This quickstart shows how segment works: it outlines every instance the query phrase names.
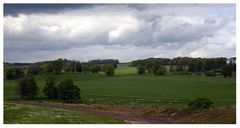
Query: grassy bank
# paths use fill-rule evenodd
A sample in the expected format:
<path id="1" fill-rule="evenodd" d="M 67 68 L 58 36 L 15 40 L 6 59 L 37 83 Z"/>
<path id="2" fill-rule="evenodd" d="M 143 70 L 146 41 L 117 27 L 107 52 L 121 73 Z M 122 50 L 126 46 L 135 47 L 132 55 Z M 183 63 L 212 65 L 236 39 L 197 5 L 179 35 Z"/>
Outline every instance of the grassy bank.
<path id="1" fill-rule="evenodd" d="M 107 116 L 98 115 L 80 112 L 70 111 L 58 109 L 45 108 L 30 106 L 32 105 L 25 105 L 13 104 L 5 103 L 4 106 L 4 123 L 7 124 L 120 124 L 125 123 L 122 121 L 113 119 Z"/>

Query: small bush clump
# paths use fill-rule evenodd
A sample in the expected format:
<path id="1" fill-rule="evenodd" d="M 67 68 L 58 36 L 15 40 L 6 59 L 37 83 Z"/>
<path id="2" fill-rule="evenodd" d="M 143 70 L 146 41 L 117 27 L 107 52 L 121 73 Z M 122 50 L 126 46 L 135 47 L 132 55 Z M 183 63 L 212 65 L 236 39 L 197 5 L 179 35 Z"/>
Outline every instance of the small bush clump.
<path id="1" fill-rule="evenodd" d="M 188 104 L 189 108 L 194 109 L 206 109 L 212 107 L 213 103 L 214 102 L 212 102 L 207 98 L 196 98 L 196 99 L 192 101 Z"/>

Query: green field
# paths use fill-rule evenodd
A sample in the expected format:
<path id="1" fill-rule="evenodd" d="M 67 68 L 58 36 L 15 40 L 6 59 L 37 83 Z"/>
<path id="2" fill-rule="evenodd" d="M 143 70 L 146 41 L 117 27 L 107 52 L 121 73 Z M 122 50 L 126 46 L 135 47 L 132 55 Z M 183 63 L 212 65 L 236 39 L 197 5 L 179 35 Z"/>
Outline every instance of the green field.
<path id="1" fill-rule="evenodd" d="M 13 104 L 5 103 L 4 106 L 4 123 L 7 124 L 107 124 L 105 123 L 112 124 L 120 124 L 125 123 L 122 121 L 113 119 L 109 117 L 105 116 L 86 113 L 80 112 L 70 111 L 58 109 L 54 109 L 37 107 L 32 106 L 28 105 Z"/>
<path id="2" fill-rule="evenodd" d="M 76 85 L 80 86 L 82 101 L 85 103 L 110 104 L 152 104 L 175 105 L 180 105 L 185 104 L 191 100 L 198 97 L 204 97 L 208 98 L 213 101 L 217 105 L 229 105 L 227 104 L 235 105 L 236 101 L 236 78 L 209 77 L 203 76 L 181 75 L 169 75 L 163 76 L 147 75 L 141 76 L 136 74 L 136 67 L 128 67 L 128 64 L 120 64 L 115 71 L 115 76 L 111 77 L 107 77 L 103 74 L 77 74 L 67 73 L 56 75 L 58 81 L 68 78 L 73 79 Z M 16 93 L 16 80 L 4 80 L 4 99 L 6 100 L 20 98 Z M 46 76 L 44 75 L 39 75 L 35 77 L 35 79 L 40 89 L 41 90 L 45 86 Z M 39 98 L 44 98 L 44 95 L 40 91 Z"/>

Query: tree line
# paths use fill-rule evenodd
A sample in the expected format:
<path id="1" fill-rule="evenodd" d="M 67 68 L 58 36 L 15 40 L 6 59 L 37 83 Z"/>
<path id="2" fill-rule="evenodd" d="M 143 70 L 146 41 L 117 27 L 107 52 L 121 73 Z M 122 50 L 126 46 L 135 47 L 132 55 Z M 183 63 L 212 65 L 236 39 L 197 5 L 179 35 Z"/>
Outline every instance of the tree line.
<path id="1" fill-rule="evenodd" d="M 221 57 L 217 58 L 196 58 L 182 57 L 178 57 L 176 58 L 171 59 L 165 58 L 151 58 L 139 60 L 131 61 L 133 62 L 129 65 L 132 66 L 137 67 L 138 74 L 145 74 L 145 72 L 152 74 L 150 73 L 152 73 L 156 75 L 164 75 L 167 71 L 166 65 L 170 66 L 169 67 L 168 71 L 174 73 L 179 74 L 190 74 L 192 73 L 199 74 L 203 73 L 208 76 L 215 76 L 219 73 L 223 75 L 224 77 L 231 76 L 232 72 L 236 72 L 236 57 L 233 57 L 229 59 Z"/>
<path id="2" fill-rule="evenodd" d="M 17 67 L 5 66 L 4 71 L 5 75 L 4 75 L 6 79 L 16 79 L 21 78 L 25 76 L 35 75 L 44 74 L 59 74 L 64 72 L 79 73 L 95 73 L 104 72 L 107 76 L 111 76 L 114 74 L 114 70 L 119 62 L 119 61 L 115 59 L 99 60 L 94 60 L 87 62 L 83 62 L 71 60 L 63 59 L 56 59 L 58 60 L 50 61 L 40 62 L 28 65 L 27 67 L 25 64 L 25 67 L 21 68 L 21 66 Z"/>

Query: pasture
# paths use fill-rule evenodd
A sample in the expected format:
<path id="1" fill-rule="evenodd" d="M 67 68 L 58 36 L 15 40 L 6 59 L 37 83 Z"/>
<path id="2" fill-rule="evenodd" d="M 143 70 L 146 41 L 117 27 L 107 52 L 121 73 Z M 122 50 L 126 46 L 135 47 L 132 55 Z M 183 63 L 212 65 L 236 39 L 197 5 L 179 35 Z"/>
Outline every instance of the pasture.
<path id="1" fill-rule="evenodd" d="M 92 103 L 99 104 L 146 104 L 157 105 L 157 104 L 169 106 L 177 106 L 175 105 L 184 106 L 188 102 L 198 97 L 204 97 L 208 98 L 213 101 L 215 105 L 236 105 L 236 78 L 209 77 L 203 76 L 181 75 L 168 75 L 164 76 L 146 75 L 142 76 L 136 74 L 136 67 L 128 67 L 128 64 L 120 64 L 115 71 L 115 76 L 111 77 L 106 77 L 103 73 L 97 74 L 90 74 L 66 73 L 55 75 L 58 81 L 59 82 L 67 78 L 73 79 L 75 84 L 78 85 L 81 90 L 81 94 L 82 102 L 88 104 Z M 16 88 L 17 80 L 8 80 L 4 79 L 4 99 L 8 100 L 21 98 L 16 93 Z M 41 91 L 45 85 L 47 75 L 38 75 L 34 77 L 40 90 L 39 93 L 38 98 L 45 98 Z"/>

